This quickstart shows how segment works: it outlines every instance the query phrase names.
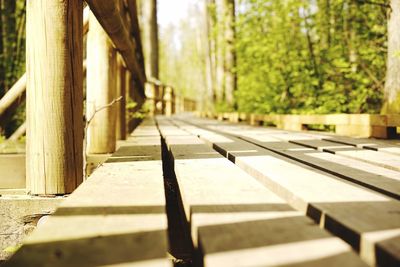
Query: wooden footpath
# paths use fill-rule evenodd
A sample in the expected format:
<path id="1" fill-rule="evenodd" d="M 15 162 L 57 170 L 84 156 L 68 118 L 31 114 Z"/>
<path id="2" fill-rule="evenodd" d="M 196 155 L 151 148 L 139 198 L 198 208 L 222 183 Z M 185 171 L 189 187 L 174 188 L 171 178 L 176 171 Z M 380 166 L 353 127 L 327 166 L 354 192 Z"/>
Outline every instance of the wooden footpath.
<path id="1" fill-rule="evenodd" d="M 42 223 L 5 266 L 252 266 L 400 266 L 400 162 L 399 147 L 396 141 L 379 141 L 273 129 L 181 116 L 167 117 L 159 116 L 144 121 L 127 140 L 120 143 L 117 151 L 59 206 L 57 210 Z"/>

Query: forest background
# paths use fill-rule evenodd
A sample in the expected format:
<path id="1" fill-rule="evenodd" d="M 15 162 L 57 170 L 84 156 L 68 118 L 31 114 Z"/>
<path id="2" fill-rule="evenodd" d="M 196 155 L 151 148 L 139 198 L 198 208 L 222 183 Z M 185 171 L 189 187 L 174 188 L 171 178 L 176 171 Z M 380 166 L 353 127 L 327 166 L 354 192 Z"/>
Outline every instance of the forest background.
<path id="1" fill-rule="evenodd" d="M 384 107 L 385 85 L 388 50 L 388 22 L 391 12 L 390 1 L 336 0 L 202 0 L 193 2 L 179 23 L 159 26 L 160 69 L 159 80 L 173 86 L 179 93 L 198 100 L 202 109 L 221 111 L 236 110 L 244 112 L 286 114 L 368 113 L 381 113 Z M 25 71 L 25 0 L 0 0 L 0 99 Z M 1 135 L 9 136 L 25 120 L 23 96 L 0 120 Z"/>

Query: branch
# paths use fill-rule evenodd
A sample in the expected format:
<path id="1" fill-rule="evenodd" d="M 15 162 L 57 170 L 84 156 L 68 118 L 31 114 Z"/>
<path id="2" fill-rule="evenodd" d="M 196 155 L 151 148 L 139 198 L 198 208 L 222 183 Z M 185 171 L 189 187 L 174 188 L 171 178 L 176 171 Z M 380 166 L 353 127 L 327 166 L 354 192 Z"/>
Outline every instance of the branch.
<path id="1" fill-rule="evenodd" d="M 88 127 L 91 122 L 94 118 L 96 114 L 102 110 L 110 107 L 116 103 L 122 100 L 123 96 L 120 96 L 109 103 L 96 109 L 92 115 L 86 123 L 86 128 Z"/>
<path id="2" fill-rule="evenodd" d="M 112 100 L 111 102 L 105 105 L 95 109 L 95 110 L 91 116 L 86 122 L 84 130 L 84 136 L 83 155 L 83 160 L 84 158 L 83 166 L 83 170 L 84 180 L 86 180 L 87 176 L 87 165 L 88 167 L 87 160 L 87 151 L 86 153 L 87 145 L 87 139 L 86 137 L 88 128 L 91 122 L 94 118 L 96 114 L 102 110 L 103 110 L 112 106 L 116 103 L 122 100 L 123 96 L 121 96 L 117 98 Z"/>
<path id="3" fill-rule="evenodd" d="M 357 3 L 362 4 L 368 4 L 375 5 L 387 8 L 391 8 L 390 4 L 382 3 L 375 2 L 371 1 L 363 0 L 356 0 Z"/>

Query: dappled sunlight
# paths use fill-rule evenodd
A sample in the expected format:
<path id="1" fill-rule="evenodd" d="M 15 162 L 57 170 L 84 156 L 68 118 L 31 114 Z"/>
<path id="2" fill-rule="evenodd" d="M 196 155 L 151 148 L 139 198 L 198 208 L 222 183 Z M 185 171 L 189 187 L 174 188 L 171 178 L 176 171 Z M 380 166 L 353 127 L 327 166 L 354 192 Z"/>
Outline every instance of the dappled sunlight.
<path id="1" fill-rule="evenodd" d="M 304 201 L 316 203 L 321 202 L 340 202 L 363 201 L 388 201 L 387 198 L 374 193 L 363 190 L 356 186 L 346 184 L 317 171 L 302 167 L 292 163 L 270 156 L 252 156 L 248 157 L 240 157 L 236 158 L 236 163 L 240 166 L 251 166 L 260 175 L 253 174 L 262 180 L 266 177 L 284 189 L 289 191 L 296 192 L 299 197 Z M 340 194 L 325 194 L 331 191 L 340 192 Z"/>
<path id="2" fill-rule="evenodd" d="M 371 164 L 358 161 L 360 160 L 353 159 L 338 155 L 333 155 L 329 153 L 307 153 L 307 157 L 308 156 L 332 162 L 346 166 L 351 166 L 351 168 L 363 171 L 367 171 L 370 173 L 372 173 L 395 180 L 400 181 L 400 172 L 388 169 Z"/>

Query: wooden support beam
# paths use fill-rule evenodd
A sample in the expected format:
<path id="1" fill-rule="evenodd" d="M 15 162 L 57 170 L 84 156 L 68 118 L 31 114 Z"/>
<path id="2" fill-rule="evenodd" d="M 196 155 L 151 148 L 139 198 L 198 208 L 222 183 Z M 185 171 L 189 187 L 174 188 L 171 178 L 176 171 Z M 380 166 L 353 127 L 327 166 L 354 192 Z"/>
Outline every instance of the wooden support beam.
<path id="1" fill-rule="evenodd" d="M 130 17 L 131 27 L 131 31 L 133 35 L 135 42 L 137 50 L 137 55 L 140 65 L 144 70 L 144 57 L 141 39 L 141 33 L 139 25 L 138 15 L 137 8 L 137 1 L 135 0 L 127 0 L 128 10 Z"/>
<path id="2" fill-rule="evenodd" d="M 21 77 L 5 95 L 0 100 L 0 116 L 19 98 L 24 95 L 24 94 L 26 90 L 26 73 L 24 73 Z M 89 10 L 87 6 L 83 11 L 84 17 L 83 30 L 83 34 L 86 35 L 89 28 L 88 18 L 89 12 Z M 83 65 L 84 71 L 86 71 L 86 66 L 85 61 Z"/>
<path id="3" fill-rule="evenodd" d="M 119 1 L 99 0 L 86 0 L 94 14 L 103 28 L 110 38 L 115 47 L 123 58 L 127 67 L 131 72 L 135 80 L 136 80 L 142 85 L 145 83 L 146 77 L 143 69 L 141 68 L 135 53 L 136 49 L 135 43 L 131 37 L 128 27 L 124 24 L 122 16 L 123 16 Z M 144 95 L 144 88 L 140 88 L 140 92 Z"/>
<path id="4" fill-rule="evenodd" d="M 38 195 L 49 195 L 70 193 L 83 181 L 83 118 L 82 74 L 83 56 L 83 3 L 79 0 L 54 1 L 50 0 L 36 0 L 27 2 L 27 31 L 26 35 L 27 49 L 27 158 L 27 187 L 31 194 Z"/>
<path id="5" fill-rule="evenodd" d="M 16 141 L 23 136 L 26 132 L 26 121 L 21 125 L 17 128 L 17 130 L 7 139 L 11 141 Z"/>
<path id="6" fill-rule="evenodd" d="M 26 74 L 24 74 L 13 86 L 0 100 L 0 116 L 20 97 L 22 96 L 26 89 Z"/>
<path id="7" fill-rule="evenodd" d="M 91 14 L 89 20 L 91 25 L 88 33 L 87 42 L 87 77 L 86 116 L 89 121 L 92 118 L 87 130 L 87 153 L 94 154 L 113 153 L 116 148 L 116 105 L 105 107 L 117 98 L 116 91 L 116 83 L 115 79 L 116 73 L 116 52 L 111 43 L 106 33 L 93 14 Z"/>

